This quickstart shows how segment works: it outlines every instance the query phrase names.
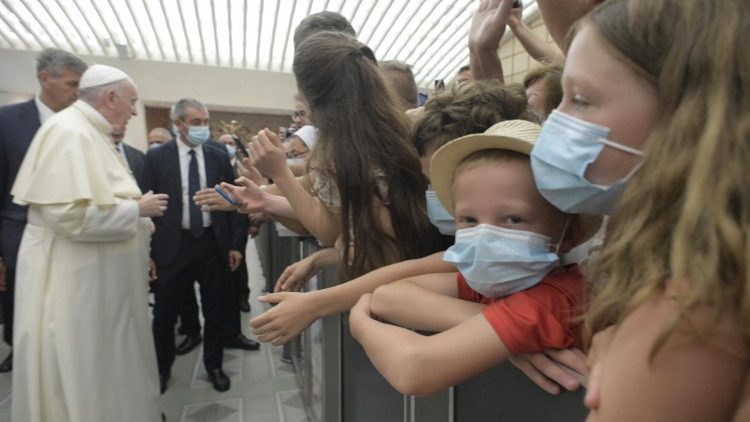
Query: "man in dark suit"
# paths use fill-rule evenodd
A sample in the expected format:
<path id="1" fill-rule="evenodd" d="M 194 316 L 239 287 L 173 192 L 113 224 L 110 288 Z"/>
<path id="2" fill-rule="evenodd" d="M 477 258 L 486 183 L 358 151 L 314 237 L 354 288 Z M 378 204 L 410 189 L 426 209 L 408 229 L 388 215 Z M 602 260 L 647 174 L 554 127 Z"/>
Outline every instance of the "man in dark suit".
<path id="1" fill-rule="evenodd" d="M 83 60 L 71 53 L 57 49 L 46 49 L 37 58 L 37 75 L 40 85 L 40 92 L 30 101 L 0 107 L 0 282 L 0 299 L 2 306 L 4 329 L 4 341 L 12 346 L 12 336 L 16 264 L 17 254 L 26 223 L 27 209 L 14 203 L 10 194 L 17 173 L 32 139 L 41 125 L 50 117 L 76 101 L 79 81 L 87 66 Z M 12 371 L 12 351 L 0 365 L 0 372 Z"/>
<path id="2" fill-rule="evenodd" d="M 229 331 L 226 291 L 230 289 L 229 271 L 241 265 L 243 245 L 239 224 L 241 216 L 234 212 L 202 212 L 191 198 L 198 190 L 224 182 L 231 182 L 234 177 L 228 155 L 217 148 L 207 145 L 210 135 L 208 109 L 195 99 L 182 99 L 175 105 L 176 121 L 179 131 L 178 138 L 148 152 L 143 168 L 143 189 L 169 194 L 168 206 L 164 216 L 154 219 L 156 229 L 152 237 L 151 255 L 156 264 L 159 280 L 155 287 L 155 301 L 153 327 L 162 392 L 166 389 L 171 367 L 175 358 L 175 343 L 174 326 L 176 322 L 179 293 L 185 289 L 184 284 L 197 280 L 200 285 L 202 307 L 205 319 L 203 353 L 205 369 L 216 391 L 227 391 L 231 382 L 222 369 L 223 350 Z M 258 344 L 246 339 L 248 348 L 257 348 Z"/>
<path id="3" fill-rule="evenodd" d="M 145 159 L 145 154 L 139 150 L 123 142 L 123 136 L 112 136 L 115 143 L 115 148 L 122 157 L 125 163 L 135 178 L 138 185 L 142 190 L 143 187 L 143 180 L 142 179 L 143 167 Z"/>

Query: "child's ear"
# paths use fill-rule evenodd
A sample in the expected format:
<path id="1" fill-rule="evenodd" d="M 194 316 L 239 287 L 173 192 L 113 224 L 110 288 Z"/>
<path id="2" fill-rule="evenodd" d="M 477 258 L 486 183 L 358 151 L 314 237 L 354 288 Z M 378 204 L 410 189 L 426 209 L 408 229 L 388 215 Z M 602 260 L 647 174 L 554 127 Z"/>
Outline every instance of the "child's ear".
<path id="1" fill-rule="evenodd" d="M 581 227 L 580 220 L 578 215 L 568 214 L 567 216 L 569 220 L 559 248 L 559 253 L 563 254 L 567 253 L 580 243 L 581 235 Z"/>

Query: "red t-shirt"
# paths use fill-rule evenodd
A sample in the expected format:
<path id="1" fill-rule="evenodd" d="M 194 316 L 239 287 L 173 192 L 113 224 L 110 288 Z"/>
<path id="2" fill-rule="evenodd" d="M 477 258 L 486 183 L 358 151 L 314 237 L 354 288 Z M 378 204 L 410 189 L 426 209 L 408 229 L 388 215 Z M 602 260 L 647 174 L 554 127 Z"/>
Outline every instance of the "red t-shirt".
<path id="1" fill-rule="evenodd" d="M 538 352 L 549 349 L 562 349 L 574 346 L 582 348 L 581 331 L 581 323 L 576 319 L 581 315 L 584 280 L 577 265 L 573 264 L 550 273 L 538 284 L 530 288 L 502 298 L 487 298 L 471 289 L 461 274 L 457 274 L 459 299 L 488 304 L 482 313 L 510 352 L 516 354 Z"/>

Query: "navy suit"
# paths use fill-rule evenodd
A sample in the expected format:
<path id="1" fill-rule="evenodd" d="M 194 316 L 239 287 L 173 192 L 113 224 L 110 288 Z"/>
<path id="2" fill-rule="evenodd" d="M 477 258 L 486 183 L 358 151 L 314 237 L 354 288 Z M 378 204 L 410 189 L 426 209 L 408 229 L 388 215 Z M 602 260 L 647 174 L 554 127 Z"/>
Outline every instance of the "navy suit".
<path id="1" fill-rule="evenodd" d="M 134 176 L 139 187 L 142 188 L 143 179 L 142 175 L 145 158 L 145 154 L 141 151 L 124 143 L 122 143 L 127 161 L 130 168 Z"/>
<path id="2" fill-rule="evenodd" d="M 6 277 L 6 291 L 0 294 L 0 298 L 2 302 L 4 326 L 4 339 L 8 344 L 12 344 L 13 308 L 13 300 L 15 280 L 15 270 L 17 255 L 24 229 L 26 224 L 27 212 L 26 208 L 13 203 L 10 193 L 18 171 L 30 144 L 40 125 L 39 113 L 34 99 L 24 102 L 0 107 L 0 195 L 0 254 L 7 268 Z"/>
<path id="3" fill-rule="evenodd" d="M 199 281 L 205 321 L 204 340 L 204 363 L 208 371 L 221 367 L 224 338 L 228 336 L 230 319 L 238 316 L 228 313 L 227 292 L 230 288 L 228 254 L 230 250 L 244 250 L 240 227 L 242 217 L 235 212 L 211 212 L 211 228 L 206 228 L 200 237 L 195 237 L 182 228 L 182 183 L 177 142 L 173 140 L 157 148 L 151 149 L 146 155 L 143 171 L 143 190 L 169 194 L 167 209 L 163 217 L 153 218 L 156 229 L 152 237 L 151 256 L 156 263 L 159 280 L 156 284 L 153 328 L 159 369 L 162 374 L 168 373 L 175 358 L 175 345 L 174 330 L 180 293 L 185 291 L 185 284 L 192 286 L 193 280 Z M 222 182 L 230 182 L 235 178 L 227 153 L 211 146 L 202 146 L 207 188 Z"/>

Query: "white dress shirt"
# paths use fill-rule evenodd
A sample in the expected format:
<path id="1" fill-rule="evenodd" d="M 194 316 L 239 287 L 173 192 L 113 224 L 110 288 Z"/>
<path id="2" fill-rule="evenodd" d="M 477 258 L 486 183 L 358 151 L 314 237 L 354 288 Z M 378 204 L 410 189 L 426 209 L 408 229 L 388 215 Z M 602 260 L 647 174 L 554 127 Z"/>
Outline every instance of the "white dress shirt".
<path id="1" fill-rule="evenodd" d="M 35 103 L 38 110 L 40 122 L 41 126 L 51 117 L 56 113 L 41 101 L 39 93 L 35 97 Z"/>
<path id="2" fill-rule="evenodd" d="M 198 167 L 200 189 L 205 189 L 207 185 L 204 154 L 201 146 L 191 148 L 183 142 L 180 136 L 176 143 L 178 147 L 179 161 L 181 178 L 182 202 L 182 229 L 190 230 L 190 225 L 189 206 L 193 199 L 189 197 L 189 166 L 191 157 L 189 152 L 194 149 Z M 203 227 L 211 227 L 211 217 L 209 212 L 202 212 Z"/>

